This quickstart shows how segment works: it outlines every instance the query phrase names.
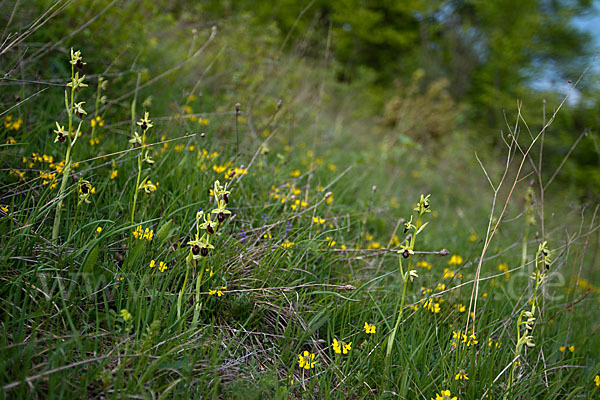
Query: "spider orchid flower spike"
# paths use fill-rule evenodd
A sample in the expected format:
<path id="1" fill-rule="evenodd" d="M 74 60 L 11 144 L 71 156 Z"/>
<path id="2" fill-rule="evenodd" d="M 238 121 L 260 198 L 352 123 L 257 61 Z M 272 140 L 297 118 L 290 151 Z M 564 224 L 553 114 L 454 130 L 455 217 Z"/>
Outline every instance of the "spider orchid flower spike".
<path id="1" fill-rule="evenodd" d="M 213 235 L 218 227 L 219 223 L 220 222 L 211 220 L 211 214 L 204 214 L 202 215 L 203 219 L 203 223 L 199 225 L 198 224 L 199 229 L 206 231 L 209 234 Z"/>
<path id="2" fill-rule="evenodd" d="M 226 209 L 227 204 L 229 200 L 227 196 L 231 193 L 227 189 L 227 184 L 224 188 L 217 179 L 213 186 L 213 194 L 217 203 L 217 208 L 213 209 L 211 213 L 216 214 L 218 223 L 223 223 L 226 217 L 232 213 Z"/>
<path id="3" fill-rule="evenodd" d="M 84 202 L 88 204 L 90 203 L 89 197 L 95 190 L 95 189 L 90 183 L 90 182 L 84 179 L 80 179 L 78 182 L 78 190 L 79 204 L 83 203 Z"/>
<path id="4" fill-rule="evenodd" d="M 83 107 L 84 102 L 75 103 L 75 92 L 88 85 L 84 83 L 85 75 L 80 76 L 79 72 L 85 64 L 80 51 L 73 51 L 72 48 L 70 53 L 71 75 L 70 82 L 66 83 L 67 88 L 64 92 L 65 102 L 65 108 L 68 118 L 68 126 L 65 131 L 65 127 L 56 122 L 56 129 L 54 131 L 56 134 L 55 142 L 66 143 L 67 145 L 64 162 L 64 167 L 62 173 L 62 179 L 57 196 L 57 200 L 61 198 L 65 192 L 71 170 L 72 158 L 72 149 L 80 134 L 83 120 L 80 120 L 76 130 L 74 127 L 74 114 L 80 118 L 87 114 Z M 58 238 L 60 227 L 62 208 L 62 201 L 57 201 L 56 209 L 52 231 L 52 239 L 55 243 Z"/>
<path id="5" fill-rule="evenodd" d="M 414 254 L 413 246 L 412 245 L 408 243 L 405 243 L 401 245 L 400 250 L 398 250 L 398 254 L 401 254 L 404 259 L 408 258 L 412 255 Z"/>
<path id="6" fill-rule="evenodd" d="M 411 270 L 409 271 L 408 272 L 408 278 L 412 283 L 415 278 L 418 278 L 418 275 L 416 270 Z"/>
<path id="7" fill-rule="evenodd" d="M 146 111 L 143 118 L 139 121 L 138 120 L 137 124 L 142 130 L 142 132 L 144 132 L 148 129 L 154 126 L 149 118 L 149 112 Z"/>
<path id="8" fill-rule="evenodd" d="M 424 196 L 421 194 L 419 202 L 415 205 L 414 211 L 418 211 L 419 216 L 432 211 L 429 209 L 429 199 L 430 195 Z"/>
<path id="9" fill-rule="evenodd" d="M 206 234 L 204 234 L 199 238 L 197 234 L 194 240 L 187 243 L 191 246 L 190 253 L 195 261 L 200 258 L 205 257 L 208 255 L 210 249 L 215 249 L 208 241 Z"/>
<path id="10" fill-rule="evenodd" d="M 144 189 L 147 194 L 149 194 L 156 190 L 156 185 L 153 185 L 151 181 L 148 181 L 150 185 L 145 181 L 149 178 L 147 177 L 141 180 L 142 174 L 142 166 L 144 162 L 151 166 L 154 164 L 154 160 L 149 156 L 148 149 L 145 149 L 147 130 L 154 126 L 149 118 L 149 111 L 144 111 L 144 117 L 139 120 L 137 124 L 141 129 L 141 135 L 132 129 L 132 137 L 129 141 L 135 147 L 140 147 L 140 148 L 137 158 L 137 176 L 136 187 L 139 189 L 135 191 L 132 205 L 131 220 L 132 224 L 134 219 L 137 200 L 137 194 L 140 189 Z"/>
<path id="11" fill-rule="evenodd" d="M 78 68 L 79 69 L 83 69 L 83 66 L 88 64 L 82 61 L 83 60 L 80 49 L 74 52 L 72 47 L 70 53 L 71 57 L 70 64 Z"/>
<path id="12" fill-rule="evenodd" d="M 142 138 L 136 131 L 133 132 L 133 136 L 129 141 L 130 144 L 131 142 L 134 146 L 134 147 L 138 146 L 142 146 Z"/>
<path id="13" fill-rule="evenodd" d="M 54 133 L 56 133 L 55 143 L 58 142 L 64 143 L 66 139 L 67 135 L 67 133 L 65 130 L 64 126 L 61 126 L 57 121 L 56 124 L 57 129 L 53 130 Z"/>
<path id="14" fill-rule="evenodd" d="M 196 229 L 195 239 L 187 243 L 190 247 L 190 255 L 194 261 L 202 257 L 206 257 L 208 254 L 210 249 L 215 249 L 210 243 L 210 239 L 207 232 L 207 227 L 211 226 L 210 215 L 208 221 L 204 212 L 200 208 L 196 215 L 196 223 L 197 231 Z M 203 223 L 200 222 L 202 219 Z M 203 231 L 201 234 L 201 229 Z"/>
<path id="15" fill-rule="evenodd" d="M 415 232 L 417 229 L 417 228 L 413 223 L 413 215 L 411 215 L 409 220 L 408 221 L 404 223 L 405 229 L 404 227 L 404 232 L 405 234 L 409 232 L 412 228 Z"/>
<path id="16" fill-rule="evenodd" d="M 76 90 L 80 88 L 87 87 L 88 85 L 84 83 L 85 77 L 85 75 L 79 76 L 79 72 L 75 72 L 75 75 L 72 77 L 71 82 L 67 83 L 66 87 L 70 87 L 74 90 Z"/>
<path id="17" fill-rule="evenodd" d="M 544 267 L 544 271 L 548 270 L 552 261 L 552 254 L 548 247 L 547 241 L 545 241 L 539 245 L 537 253 L 536 261 L 536 265 L 540 262 L 542 263 Z"/>

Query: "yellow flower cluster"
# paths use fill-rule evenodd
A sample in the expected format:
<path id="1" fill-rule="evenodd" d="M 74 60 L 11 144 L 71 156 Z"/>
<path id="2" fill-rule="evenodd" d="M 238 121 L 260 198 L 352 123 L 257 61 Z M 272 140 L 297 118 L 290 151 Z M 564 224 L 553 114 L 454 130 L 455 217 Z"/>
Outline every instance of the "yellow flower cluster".
<path id="1" fill-rule="evenodd" d="M 442 279 L 450 279 L 455 277 L 455 275 L 454 271 L 448 268 L 444 268 Z"/>
<path id="2" fill-rule="evenodd" d="M 159 268 L 160 272 L 164 272 L 167 268 L 168 267 L 166 263 L 162 261 L 160 261 L 158 266 L 158 270 Z M 149 266 L 152 270 L 153 269 L 156 267 L 156 263 L 154 259 L 152 259 Z"/>
<path id="3" fill-rule="evenodd" d="M 438 394 L 436 394 L 436 397 L 431 399 L 432 400 L 457 400 L 457 397 L 452 395 L 450 391 L 451 390 L 443 390 Z"/>
<path id="4" fill-rule="evenodd" d="M 461 369 L 455 376 L 455 380 L 469 380 L 469 378 L 465 371 Z"/>
<path id="5" fill-rule="evenodd" d="M 96 116 L 96 117 L 91 119 L 90 122 L 91 127 L 93 128 L 97 126 L 100 127 L 104 126 L 104 121 L 100 116 Z"/>
<path id="6" fill-rule="evenodd" d="M 348 353 L 351 349 L 352 342 L 347 343 L 338 341 L 335 337 L 333 340 L 332 347 L 335 353 L 338 354 L 348 354 Z"/>
<path id="7" fill-rule="evenodd" d="M 246 168 L 236 167 L 228 169 L 226 175 L 225 173 L 225 178 L 230 180 L 240 176 L 246 175 L 248 171 L 247 170 Z"/>
<path id="8" fill-rule="evenodd" d="M 226 290 L 228 288 L 225 286 L 221 286 L 220 288 L 214 289 L 209 290 L 209 295 L 215 295 L 215 294 L 219 297 L 223 296 L 224 292 L 223 294 L 222 290 Z"/>
<path id="9" fill-rule="evenodd" d="M 298 363 L 300 367 L 305 369 L 308 370 L 315 367 L 316 363 L 315 358 L 315 354 L 309 353 L 308 351 L 304 351 L 303 354 L 299 355 Z"/>
<path id="10" fill-rule="evenodd" d="M 565 350 L 569 350 L 569 352 L 573 353 L 575 349 L 576 348 L 572 345 L 568 346 L 559 346 L 561 347 L 559 349 L 562 354 L 563 352 L 564 354 Z"/>
<path id="11" fill-rule="evenodd" d="M 431 270 L 432 267 L 431 264 L 426 261 L 418 261 L 416 264 L 417 267 L 426 268 L 424 269 Z"/>
<path id="12" fill-rule="evenodd" d="M 370 323 L 365 322 L 364 326 L 363 330 L 364 329 L 367 334 L 375 334 L 376 332 L 376 326 L 374 325 L 368 324 Z"/>
<path id="13" fill-rule="evenodd" d="M 281 244 L 282 247 L 288 249 L 286 248 L 290 248 L 294 246 L 296 244 L 293 242 L 289 242 L 291 241 L 287 240 Z"/>
<path id="14" fill-rule="evenodd" d="M 466 334 L 459 331 L 453 331 L 451 343 L 452 347 L 457 347 L 459 343 L 467 344 L 465 345 L 468 347 L 478 344 L 478 341 L 475 334 L 472 334 L 468 336 Z"/>
<path id="15" fill-rule="evenodd" d="M 453 254 L 450 259 L 448 263 L 448 264 L 452 266 L 455 265 L 455 266 L 460 265 L 463 263 L 463 259 L 460 255 L 454 254 Z"/>
<path id="16" fill-rule="evenodd" d="M 434 302 L 431 298 L 424 302 L 422 307 L 428 309 L 430 312 L 435 313 L 439 313 L 441 310 L 440 305 L 438 302 Z"/>
<path id="17" fill-rule="evenodd" d="M 504 272 L 505 278 L 507 281 L 510 277 L 510 274 L 508 266 L 506 263 L 500 263 L 497 268 L 499 272 Z"/>
<path id="18" fill-rule="evenodd" d="M 13 116 L 9 115 L 5 118 L 4 124 L 5 128 L 6 128 L 10 130 L 19 130 L 21 127 L 23 121 L 20 117 L 17 119 L 13 120 Z"/>
<path id="19" fill-rule="evenodd" d="M 143 232 L 141 226 L 138 225 L 136 229 L 132 233 L 135 239 L 143 240 L 152 241 L 154 233 L 153 229 L 146 228 Z"/>

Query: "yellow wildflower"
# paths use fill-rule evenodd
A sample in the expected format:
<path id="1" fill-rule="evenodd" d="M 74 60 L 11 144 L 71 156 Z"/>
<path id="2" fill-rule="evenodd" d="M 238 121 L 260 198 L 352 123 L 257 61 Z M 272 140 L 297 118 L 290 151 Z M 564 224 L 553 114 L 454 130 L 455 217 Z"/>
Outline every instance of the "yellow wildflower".
<path id="1" fill-rule="evenodd" d="M 441 309 L 439 303 L 435 302 L 434 303 L 432 299 L 429 299 L 425 301 L 423 305 L 423 308 L 427 308 L 430 312 L 435 313 L 439 313 Z"/>
<path id="2" fill-rule="evenodd" d="M 301 171 L 299 170 L 294 170 L 292 171 L 291 171 L 290 175 L 294 178 L 296 178 L 300 176 L 301 175 Z"/>
<path id="3" fill-rule="evenodd" d="M 150 194 L 155 191 L 156 191 L 159 184 L 158 181 L 155 185 L 151 180 L 147 180 L 142 186 L 141 188 L 147 193 L 145 194 Z"/>
<path id="4" fill-rule="evenodd" d="M 126 322 L 128 322 L 132 317 L 132 315 L 126 309 L 122 309 L 120 312 L 120 315 L 122 319 Z"/>
<path id="5" fill-rule="evenodd" d="M 461 369 L 456 375 L 455 378 L 455 380 L 469 380 L 469 378 L 465 371 Z"/>
<path id="6" fill-rule="evenodd" d="M 453 254 L 450 259 L 448 263 L 450 265 L 460 265 L 463 263 L 463 259 L 460 255 L 454 254 Z"/>
<path id="7" fill-rule="evenodd" d="M 448 268 L 444 268 L 442 279 L 449 279 L 454 277 L 455 275 L 454 271 Z"/>
<path id="8" fill-rule="evenodd" d="M 296 244 L 293 242 L 291 242 L 287 240 L 281 244 L 282 247 L 288 249 L 286 248 L 290 248 Z"/>
<path id="9" fill-rule="evenodd" d="M 336 354 L 346 354 L 351 350 L 351 346 L 352 342 L 348 343 L 340 342 L 335 338 L 334 337 L 332 345 L 333 349 Z"/>
<path id="10" fill-rule="evenodd" d="M 431 264 L 426 261 L 418 261 L 416 265 L 419 267 L 426 268 L 427 270 L 431 270 Z M 446 272 L 445 270 L 444 272 Z"/>
<path id="11" fill-rule="evenodd" d="M 363 330 L 364 329 L 367 334 L 375 334 L 376 332 L 376 326 L 374 325 L 368 324 L 370 323 L 365 322 L 364 326 Z"/>
<path id="12" fill-rule="evenodd" d="M 209 290 L 209 295 L 215 295 L 215 294 L 219 297 L 223 296 L 225 294 L 221 291 L 224 290 L 226 290 L 226 286 L 221 286 L 220 288 L 214 289 Z"/>
<path id="13" fill-rule="evenodd" d="M 315 359 L 315 355 L 304 350 L 303 354 L 299 355 L 298 363 L 300 367 L 308 370 L 315 367 L 316 363 Z"/>
<path id="14" fill-rule="evenodd" d="M 433 397 L 432 400 L 458 400 L 457 399 L 457 397 L 452 395 L 450 391 L 451 390 L 442 390 L 439 395 L 437 393 L 435 399 Z"/>
<path id="15" fill-rule="evenodd" d="M 116 178 L 118 174 L 118 170 L 114 170 L 111 172 L 110 179 L 112 180 Z"/>

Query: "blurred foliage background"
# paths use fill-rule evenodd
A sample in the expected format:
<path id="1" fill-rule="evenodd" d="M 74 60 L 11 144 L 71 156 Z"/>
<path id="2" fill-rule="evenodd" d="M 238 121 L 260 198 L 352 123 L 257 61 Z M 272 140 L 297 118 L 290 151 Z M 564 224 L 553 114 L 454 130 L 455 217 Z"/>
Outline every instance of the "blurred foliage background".
<path id="1" fill-rule="evenodd" d="M 433 152 L 460 138 L 492 151 L 502 144 L 499 134 L 516 118 L 518 107 L 532 131 L 539 131 L 586 68 L 592 64 L 598 46 L 590 32 L 586 31 L 575 21 L 597 14 L 596 4 L 591 0 L 501 0 L 497 1 L 433 0 L 328 0 L 263 2 L 259 1 L 183 0 L 133 1 L 91 0 L 72 2 L 31 0 L 31 7 L 15 7 L 16 13 L 2 12 L 3 24 L 11 23 L 9 31 L 27 26 L 47 9 L 65 7 L 54 18 L 30 37 L 36 43 L 47 43 L 36 48 L 30 44 L 24 61 L 35 61 L 33 72 L 28 64 L 28 75 L 35 76 L 50 67 L 55 72 L 63 72 L 62 55 L 54 50 L 77 44 L 97 68 L 110 67 L 114 70 L 147 70 L 152 76 L 175 64 L 185 41 L 194 36 L 196 44 L 205 39 L 213 24 L 221 31 L 214 47 L 223 51 L 209 68 L 219 73 L 210 82 L 213 96 L 228 89 L 252 89 L 269 82 L 269 69 L 281 64 L 284 55 L 311 66 L 318 79 L 333 87 L 337 102 L 328 102 L 332 107 L 346 107 L 350 115 L 378 121 L 371 131 L 384 131 L 397 137 L 394 142 L 413 143 Z M 571 160 L 558 178 L 568 191 L 582 197 L 596 196 L 600 187 L 600 163 L 598 143 L 598 69 L 592 66 L 578 84 L 547 133 L 544 164 L 557 166 L 581 133 L 589 133 L 572 153 Z M 291 86 L 301 75 L 293 67 L 287 80 Z M 233 79 L 223 79 L 223 74 L 236 63 Z M 4 0 L 3 10 L 11 10 L 19 2 Z M 5 56 L 0 61 L 4 70 L 10 69 L 10 60 Z"/>

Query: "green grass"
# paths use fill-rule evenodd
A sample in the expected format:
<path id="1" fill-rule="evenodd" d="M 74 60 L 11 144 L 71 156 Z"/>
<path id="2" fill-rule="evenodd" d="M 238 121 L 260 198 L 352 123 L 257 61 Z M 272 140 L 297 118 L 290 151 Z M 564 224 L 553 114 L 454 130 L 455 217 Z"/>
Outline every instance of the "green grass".
<path id="1" fill-rule="evenodd" d="M 465 331 L 473 281 L 483 246 L 493 194 L 472 154 L 474 149 L 486 152 L 485 164 L 495 185 L 503 172 L 503 154 L 473 143 L 476 136 L 463 127 L 434 143 L 421 146 L 378 123 L 376 118 L 357 116 L 361 93 L 334 82 L 329 70 L 288 53 L 276 59 L 276 47 L 268 33 L 245 39 L 245 28 L 232 22 L 200 58 L 144 87 L 147 82 L 186 59 L 187 49 L 204 45 L 181 33 L 166 35 L 158 49 L 146 48 L 140 65 L 117 63 L 121 75 L 110 79 L 103 126 L 95 128 L 101 142 L 90 145 L 89 115 L 93 115 L 96 93 L 95 77 L 76 95 L 88 112 L 82 135 L 72 151 L 77 166 L 69 177 L 57 242 L 51 241 L 58 189 L 42 182 L 39 172 L 53 168 L 45 160 L 32 162 L 32 154 L 52 156 L 55 164 L 64 158 L 65 145 L 54 141 L 54 121 L 65 124 L 63 88 L 54 87 L 8 113 L 24 122 L 17 130 L 1 127 L 4 138 L 13 137 L 16 143 L 3 146 L 0 202 L 8 207 L 0 220 L 1 287 L 0 396 L 5 398 L 120 397 L 163 398 L 385 398 L 432 399 L 444 389 L 463 399 L 498 398 L 574 399 L 598 396 L 594 378 L 600 372 L 599 291 L 597 284 L 598 224 L 594 206 L 555 198 L 565 194 L 552 186 L 546 193 L 544 234 L 554 255 L 549 277 L 537 299 L 540 305 L 533 333 L 535 347 L 524 351 L 510 391 L 506 391 L 517 338 L 517 318 L 534 294 L 530 276 L 541 233 L 539 193 L 534 185 L 533 224 L 529 229 L 527 266 L 521 266 L 522 240 L 526 228 L 524 198 L 531 175 L 519 182 L 482 265 L 476 313 L 468 328 L 476 333 L 478 344 L 452 346 L 453 331 Z M 197 209 L 209 211 L 216 206 L 208 192 L 215 180 L 229 183 L 231 214 L 212 237 L 213 249 L 193 267 L 186 262 L 194 236 Z M 419 276 L 408 287 L 401 322 L 387 358 L 386 344 L 396 321 L 403 283 L 398 267 L 403 230 L 421 194 L 430 194 L 431 206 L 410 261 Z M 148 143 L 172 140 L 152 147 L 155 164 L 141 172 L 159 186 L 150 196 L 140 190 L 132 225 L 131 212 L 138 174 L 137 151 L 130 146 L 131 108 L 140 72 L 135 121 L 147 110 L 155 126 L 148 131 Z M 40 74 L 42 79 L 68 81 L 67 47 L 48 56 L 60 68 L 56 74 Z M 499 195 L 494 217 L 499 217 L 520 160 L 518 152 Z M 77 179 L 86 178 L 96 190 L 77 212 Z M 314 369 L 300 369 L 298 358 L 305 350 L 316 355 Z M 102 71 L 110 60 L 87 58 L 89 75 Z M 137 226 L 154 230 L 152 241 L 132 237 Z M 348 354 L 335 354 L 332 339 L 352 344 Z M 228 168 L 247 168 L 247 174 L 227 180 Z M 188 268 L 189 272 L 178 317 L 177 302 Z M 209 120 L 206 126 L 184 116 L 192 113 Z M 168 265 L 164 272 L 150 266 L 151 259 Z M 441 311 L 433 312 L 422 306 L 429 298 Z M 33 94 L 37 86 L 26 85 L 14 91 Z M 376 334 L 366 334 L 363 323 L 376 324 Z M 203 275 L 196 303 L 196 277 L 203 268 Z M 468 381 L 454 379 L 461 369 L 470 377 Z M 449 266 L 452 255 L 461 255 L 462 261 Z M 532 173 L 528 161 L 520 177 Z M 92 41 L 73 46 L 100 47 Z M 243 104 L 236 123 L 235 105 Z M 531 143 L 522 133 L 521 148 Z M 176 32 L 176 22 L 164 29 Z M 497 268 L 504 262 L 511 272 Z M 445 267 L 455 273 L 445 278 Z M 210 292 L 223 287 L 221 296 Z M 24 171 L 21 179 L 11 171 Z"/>

